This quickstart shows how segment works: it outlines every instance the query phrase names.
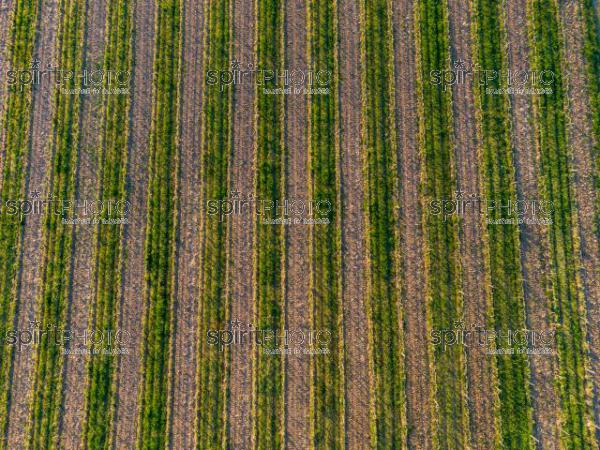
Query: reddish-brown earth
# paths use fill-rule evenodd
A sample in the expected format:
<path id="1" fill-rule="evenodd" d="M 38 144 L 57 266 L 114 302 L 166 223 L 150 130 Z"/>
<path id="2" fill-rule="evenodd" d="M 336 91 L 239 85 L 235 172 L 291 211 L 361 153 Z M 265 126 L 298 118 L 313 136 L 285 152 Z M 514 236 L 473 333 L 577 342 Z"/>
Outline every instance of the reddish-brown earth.
<path id="1" fill-rule="evenodd" d="M 310 227 L 303 225 L 293 225 L 286 228 L 286 248 L 287 252 L 285 278 L 286 329 L 310 329 L 311 318 L 310 297 L 310 268 L 309 257 Z M 305 354 L 295 355 L 286 355 L 286 371 L 285 390 L 286 444 L 293 449 L 302 449 L 310 447 L 310 356 Z M 307 134 L 308 132 L 307 97 L 303 95 L 287 95 L 286 100 L 286 146 L 288 150 L 286 181 L 286 192 L 289 199 L 308 200 Z M 286 5 L 285 22 L 286 48 L 286 64 L 291 69 L 308 67 L 307 60 L 307 6 L 305 0 L 287 0 Z"/>
<path id="2" fill-rule="evenodd" d="M 549 282 L 546 275 L 548 268 L 546 262 L 549 251 L 546 240 L 547 226 L 523 224 L 520 229 L 521 257 L 527 320 L 527 328 L 534 330 L 548 330 L 551 324 L 550 300 L 545 293 Z M 512 122 L 512 145 L 514 149 L 517 184 L 517 195 L 520 200 L 531 200 L 540 198 L 538 183 L 539 171 L 539 154 L 535 144 L 534 129 L 531 121 L 532 111 L 531 98 L 523 95 L 512 95 L 510 99 Z M 530 361 L 533 415 L 535 425 L 534 436 L 541 449 L 558 449 L 558 399 L 553 386 L 557 369 L 555 357 L 547 355 L 531 355 Z M 513 72 L 530 70 L 527 28 L 527 0 L 513 0 L 506 3 L 506 17 L 508 45 L 508 68 Z"/>
<path id="3" fill-rule="evenodd" d="M 431 422 L 432 406 L 431 398 L 430 359 L 427 328 L 425 276 L 423 248 L 422 209 L 419 191 L 421 164 L 418 137 L 418 113 L 416 93 L 415 39 L 414 28 L 414 0 L 404 0 L 393 3 L 393 17 L 395 52 L 396 116 L 399 143 L 398 158 L 400 167 L 401 191 L 402 236 L 404 277 L 403 282 L 403 302 L 406 326 L 404 330 L 406 374 L 408 445 L 416 449 L 432 449 L 432 426 Z"/>
<path id="4" fill-rule="evenodd" d="M 135 7 L 134 38 L 134 61 L 131 109 L 132 130 L 130 135 L 127 186 L 131 211 L 129 222 L 125 229 L 124 242 L 126 256 L 123 273 L 123 294 L 120 307 L 119 330 L 127 332 L 130 339 L 126 348 L 128 353 L 120 356 L 117 380 L 117 402 L 115 418 L 115 436 L 114 440 L 116 448 L 135 448 L 137 432 L 138 396 L 140 381 L 141 353 L 141 344 L 143 333 L 142 319 L 144 314 L 145 279 L 144 266 L 144 248 L 146 223 L 148 172 L 147 168 L 149 155 L 148 134 L 151 127 L 154 41 L 155 3 L 150 0 L 139 0 Z"/>
<path id="5" fill-rule="evenodd" d="M 484 326 L 488 323 L 489 297 L 485 255 L 485 240 L 486 236 L 483 218 L 475 208 L 467 208 L 461 221 L 460 234 L 460 244 L 464 314 L 464 319 L 468 326 Z M 468 346 L 466 351 L 467 359 L 468 399 L 471 441 L 474 448 L 481 449 L 490 449 L 495 447 L 495 425 L 494 404 L 496 399 L 495 390 L 492 385 L 495 378 L 493 359 L 487 355 L 484 346 Z M 482 182 L 479 173 L 478 146 L 474 97 L 472 80 L 469 76 L 467 83 L 453 83 L 452 90 L 455 142 L 455 167 L 458 191 L 481 198 Z M 456 61 L 462 61 L 472 66 L 473 56 L 471 37 L 471 21 L 468 2 L 460 0 L 449 0 L 449 18 L 452 64 Z"/>
<path id="6" fill-rule="evenodd" d="M 177 275 L 176 299 L 174 311 L 175 330 L 171 378 L 173 383 L 172 390 L 170 424 L 170 449 L 188 449 L 195 448 L 195 435 L 193 424 L 195 420 L 197 325 L 199 293 L 199 277 L 200 221 L 202 210 L 200 203 L 200 141 L 203 75 L 204 7 L 202 3 L 191 0 L 185 0 L 184 5 L 183 53 L 181 85 L 181 127 L 180 131 L 181 143 L 179 191 L 179 234 L 177 244 Z"/>
<path id="7" fill-rule="evenodd" d="M 370 404 L 369 350 L 367 328 L 367 319 L 365 307 L 366 263 L 365 227 L 363 210 L 364 200 L 363 177 L 364 156 L 361 141 L 361 74 L 360 13 L 358 0 L 340 0 L 339 5 L 339 91 L 341 134 L 340 139 L 341 153 L 342 225 L 342 288 L 344 327 L 344 341 L 346 346 L 345 365 L 346 444 L 348 449 L 363 449 L 370 440 Z"/>
<path id="8" fill-rule="evenodd" d="M 51 161 L 52 120 L 54 113 L 54 90 L 50 84 L 42 84 L 35 87 L 33 97 L 31 132 L 31 144 L 28 160 L 28 173 L 26 181 L 25 195 L 29 198 L 39 192 L 39 199 L 47 199 L 49 190 L 49 165 Z M 40 298 L 43 271 L 41 270 L 45 249 L 43 230 L 45 218 L 43 214 L 32 214 L 27 216 L 22 241 L 19 280 L 20 291 L 18 297 L 16 325 L 20 330 L 28 329 L 37 317 L 39 296 Z M 27 440 L 27 433 L 31 420 L 31 402 L 36 350 L 32 345 L 15 351 L 11 380 L 10 406 L 7 448 L 25 448 Z M 55 50 L 57 29 L 60 17 L 57 2 L 42 2 L 38 25 L 39 34 L 34 51 L 34 58 L 40 61 L 40 68 L 50 65 L 56 67 L 57 56 Z"/>

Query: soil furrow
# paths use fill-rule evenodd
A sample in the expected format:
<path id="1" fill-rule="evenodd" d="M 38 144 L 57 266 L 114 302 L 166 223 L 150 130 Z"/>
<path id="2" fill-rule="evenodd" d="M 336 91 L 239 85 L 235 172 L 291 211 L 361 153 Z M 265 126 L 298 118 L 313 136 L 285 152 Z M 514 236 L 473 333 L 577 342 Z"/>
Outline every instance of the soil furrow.
<path id="1" fill-rule="evenodd" d="M 175 332 L 173 355 L 171 422 L 169 445 L 173 449 L 191 449 L 196 447 L 194 427 L 190 426 L 195 420 L 195 414 L 197 325 L 199 292 L 199 277 L 200 219 L 201 212 L 200 197 L 200 113 L 202 106 L 203 66 L 204 16 L 204 3 L 192 0 L 185 0 L 184 4 L 184 26 L 181 116 L 181 144 L 179 194 L 179 234 L 178 238 L 176 303 L 174 312 Z"/>
<path id="2" fill-rule="evenodd" d="M 550 300 L 547 295 L 548 281 L 546 274 L 549 269 L 546 263 L 549 250 L 546 241 L 547 230 L 545 225 L 531 224 L 524 224 L 520 226 L 521 260 L 528 328 L 534 330 L 548 330 L 551 324 L 550 309 Z M 510 95 L 512 126 L 512 145 L 514 149 L 518 199 L 531 201 L 540 199 L 538 182 L 539 170 L 539 155 L 534 143 L 534 130 L 530 118 L 532 114 L 532 103 L 528 95 Z M 558 449 L 558 398 L 553 386 L 557 369 L 555 356 L 545 355 L 530 355 L 531 387 L 534 424 L 534 435 L 539 449 Z M 508 44 L 508 69 L 514 73 L 519 72 L 525 73 L 530 70 L 527 25 L 527 0 L 513 0 L 506 3 L 506 21 Z"/>
<path id="3" fill-rule="evenodd" d="M 31 329 L 38 316 L 38 299 L 41 293 L 43 271 L 41 268 L 45 250 L 45 245 L 43 237 L 44 214 L 30 214 L 26 218 L 20 258 L 18 308 L 15 324 L 19 330 Z M 31 143 L 25 192 L 29 199 L 38 194 L 40 199 L 47 199 L 49 190 L 49 163 L 51 159 L 52 122 L 54 114 L 54 90 L 50 83 L 43 83 L 34 87 L 32 104 L 33 114 L 31 124 Z M 24 448 L 29 439 L 26 434 L 31 421 L 31 400 L 36 352 L 33 346 L 15 350 L 11 379 L 10 405 L 7 448 Z M 38 27 L 39 36 L 34 53 L 34 59 L 40 60 L 40 69 L 50 66 L 56 67 L 56 34 L 60 17 L 58 2 L 42 2 Z"/>
<path id="4" fill-rule="evenodd" d="M 596 428 L 596 439 L 600 441 L 600 326 L 598 321 L 600 317 L 600 258 L 598 252 L 598 237 L 595 231 L 596 212 L 595 207 L 596 190 L 594 185 L 593 172 L 594 162 L 593 155 L 594 143 L 592 138 L 591 119 L 592 113 L 589 100 L 585 67 L 583 35 L 581 12 L 578 1 L 561 3 L 561 12 L 563 28 L 563 40 L 565 60 L 563 64 L 564 75 L 567 80 L 567 93 L 569 101 L 567 113 L 570 119 L 568 139 L 570 144 L 573 170 L 572 178 L 579 225 L 580 253 L 582 264 L 581 276 L 587 309 L 587 337 L 590 348 L 590 366 L 588 371 L 590 375 L 593 395 L 592 403 Z"/>
<path id="5" fill-rule="evenodd" d="M 395 52 L 397 56 L 395 60 L 396 98 L 397 112 L 396 116 L 399 142 L 398 157 L 401 172 L 399 176 L 402 181 L 401 205 L 402 235 L 404 276 L 403 302 L 405 314 L 405 356 L 406 366 L 408 447 L 416 449 L 432 449 L 431 411 L 432 413 L 431 393 L 429 338 L 427 334 L 426 292 L 423 241 L 422 208 L 419 191 L 421 168 L 420 151 L 418 141 L 418 130 L 416 84 L 414 18 L 414 0 L 404 0 L 393 3 L 393 17 Z"/>
<path id="6" fill-rule="evenodd" d="M 119 329 L 128 335 L 129 340 L 125 345 L 127 353 L 120 356 L 117 380 L 117 401 L 115 417 L 116 438 L 113 440 L 115 448 L 135 448 L 137 432 L 138 396 L 140 382 L 141 346 L 143 331 L 142 322 L 144 314 L 145 273 L 144 266 L 144 248 L 146 224 L 149 146 L 148 133 L 151 127 L 154 40 L 155 4 L 149 0 L 136 1 L 134 25 L 134 51 L 133 92 L 131 111 L 132 127 L 129 148 L 127 179 L 128 200 L 131 208 L 130 223 L 126 226 L 124 235 L 125 259 L 123 278 L 123 296 L 120 308 Z"/>
<path id="7" fill-rule="evenodd" d="M 365 203 L 362 177 L 364 164 L 363 148 L 361 144 L 361 121 L 362 101 L 361 97 L 360 12 L 358 0 L 340 0 L 339 9 L 339 99 L 340 105 L 342 172 L 341 178 L 342 200 L 342 288 L 345 350 L 346 444 L 348 449 L 364 449 L 370 441 L 370 415 L 371 401 L 369 367 L 368 325 L 365 307 L 366 261 L 365 229 L 363 208 Z"/>
<path id="8" fill-rule="evenodd" d="M 310 329 L 311 317 L 309 300 L 310 278 L 309 251 L 309 239 L 310 227 L 303 225 L 286 226 L 286 330 Z M 310 356 L 303 354 L 286 355 L 286 414 L 286 446 L 293 449 L 310 448 Z M 288 150 L 286 190 L 289 199 L 308 200 L 307 133 L 308 127 L 307 100 L 306 95 L 287 95 L 286 100 L 286 146 Z M 305 0 L 287 0 L 286 5 L 285 22 L 286 48 L 286 65 L 290 70 L 297 69 L 304 70 L 307 66 L 307 8 Z"/>
<path id="9" fill-rule="evenodd" d="M 485 233 L 481 215 L 475 208 L 466 208 L 460 227 L 460 245 L 463 285 L 464 318 L 468 327 L 480 326 L 485 328 L 488 322 L 488 293 L 486 287 L 488 283 L 484 250 Z M 458 191 L 481 199 L 481 180 L 479 171 L 478 149 L 475 108 L 472 79 L 468 78 L 464 83 L 453 84 L 452 90 L 455 142 L 455 163 Z M 468 401 L 471 420 L 470 425 L 471 441 L 474 448 L 481 449 L 495 448 L 495 417 L 494 412 L 495 390 L 489 387 L 494 384 L 495 377 L 492 357 L 485 354 L 485 346 L 468 346 L 467 351 Z M 463 61 L 470 65 L 472 61 L 471 20 L 468 2 L 457 0 L 449 0 L 449 17 L 452 64 Z"/>
<path id="10" fill-rule="evenodd" d="M 253 322 L 254 301 L 253 280 L 253 262 L 254 218 L 251 212 L 246 215 L 234 215 L 230 217 L 230 251 L 231 260 L 229 268 L 231 320 L 249 324 Z M 233 154 L 230 166 L 230 191 L 238 192 L 241 197 L 251 196 L 254 191 L 254 155 L 255 137 L 254 120 L 255 86 L 249 83 L 241 83 L 234 86 L 233 101 Z M 243 449 L 253 448 L 252 417 L 252 346 L 231 346 L 231 352 L 229 419 L 229 442 L 232 447 Z M 255 65 L 255 12 L 253 3 L 242 0 L 235 0 L 233 4 L 233 59 L 240 64 L 240 71 Z"/>
<path id="11" fill-rule="evenodd" d="M 68 329 L 80 333 L 86 330 L 92 331 L 88 326 L 89 307 L 94 301 L 95 260 L 94 262 L 95 225 L 75 225 L 72 286 L 68 315 Z M 77 181 L 77 204 L 81 205 L 98 200 L 98 170 L 102 131 L 102 95 L 88 95 L 83 97 L 81 109 L 81 138 L 79 151 Z M 84 411 L 80 406 L 85 404 L 85 390 L 87 385 L 86 368 L 86 355 L 72 354 L 65 358 L 64 376 L 63 381 L 64 393 L 63 414 L 61 418 L 61 446 L 72 449 L 79 448 L 82 444 L 81 436 L 83 431 Z M 85 47 L 86 51 L 84 69 L 89 72 L 103 68 L 103 57 L 106 11 L 106 1 L 102 0 L 87 3 Z"/>

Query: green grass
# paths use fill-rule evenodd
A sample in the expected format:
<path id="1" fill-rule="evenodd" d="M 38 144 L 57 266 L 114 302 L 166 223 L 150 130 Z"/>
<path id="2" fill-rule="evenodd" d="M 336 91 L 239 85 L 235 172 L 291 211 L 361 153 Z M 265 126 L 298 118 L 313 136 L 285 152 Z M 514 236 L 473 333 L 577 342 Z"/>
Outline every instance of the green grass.
<path id="1" fill-rule="evenodd" d="M 365 172 L 366 182 L 366 221 L 368 232 L 367 240 L 370 263 L 367 309 L 371 331 L 370 339 L 372 355 L 371 368 L 373 375 L 372 442 L 375 448 L 404 448 L 406 438 L 404 374 L 402 338 L 400 327 L 399 287 L 397 283 L 399 272 L 397 253 L 399 245 L 397 207 L 398 191 L 395 126 L 394 120 L 393 59 L 391 16 L 390 4 L 385 0 L 361 2 L 365 30 L 363 46 L 363 99 L 364 130 L 363 137 L 367 152 Z"/>
<path id="2" fill-rule="evenodd" d="M 15 88 L 9 90 L 4 99 L 5 112 L 0 125 L 0 135 L 4 135 L 3 162 L 2 174 L 0 178 L 0 199 L 2 203 L 0 217 L 0 335 L 4 336 L 12 327 L 16 305 L 18 257 L 20 253 L 22 226 L 22 217 L 9 215 L 5 208 L 7 200 L 23 200 L 25 196 L 25 164 L 29 147 L 29 131 L 32 100 L 31 90 L 20 91 L 18 84 Z M 39 10 L 39 2 L 30 0 L 15 1 L 15 8 L 10 35 L 11 46 L 6 53 L 12 70 L 26 70 L 32 62 L 36 36 L 36 28 Z M 0 349 L 0 434 L 5 435 L 8 421 L 7 406 L 9 390 L 7 385 L 12 359 L 12 346 L 2 345 Z M 0 438 L 0 448 L 5 448 L 5 441 Z"/>
<path id="3" fill-rule="evenodd" d="M 284 199 L 284 167 L 285 153 L 283 139 L 284 122 L 283 117 L 284 105 L 283 96 L 264 93 L 262 88 L 275 88 L 275 81 L 257 87 L 256 103 L 257 113 L 256 197 L 266 202 L 272 201 L 282 203 Z M 263 215 L 257 217 L 255 249 L 255 273 L 256 291 L 255 306 L 256 328 L 281 332 L 284 324 L 283 305 L 284 239 L 283 225 L 262 224 Z M 274 449 L 283 447 L 284 389 L 284 355 L 265 354 L 264 351 L 279 347 L 273 340 L 257 347 L 255 363 L 254 435 L 256 447 Z M 284 53 L 283 44 L 284 2 L 280 0 L 257 0 L 257 67 L 264 70 L 281 71 L 283 67 Z"/>
<path id="4" fill-rule="evenodd" d="M 199 358 L 197 449 L 216 449 L 226 446 L 226 423 L 225 414 L 226 408 L 227 364 L 228 352 L 207 345 L 207 333 L 211 330 L 227 330 L 228 304 L 225 290 L 227 261 L 226 247 L 227 239 L 227 220 L 221 221 L 219 217 L 204 215 L 202 258 L 202 294 L 199 323 L 200 327 Z M 204 201 L 223 200 L 227 197 L 228 162 L 231 145 L 231 124 L 232 90 L 228 85 L 222 92 L 217 84 L 212 86 L 206 84 L 204 92 L 204 98 L 202 164 L 203 169 Z M 230 70 L 231 26 L 230 8 L 231 4 L 229 0 L 214 0 L 207 12 L 208 31 L 205 48 L 205 66 L 207 70 Z"/>
<path id="5" fill-rule="evenodd" d="M 553 93 L 535 97 L 536 134 L 541 154 L 541 182 L 544 198 L 553 203 L 552 224 L 549 229 L 550 265 L 552 270 L 553 306 L 556 324 L 559 361 L 559 373 L 558 386 L 562 419 L 561 430 L 561 441 L 565 448 L 594 448 L 594 439 L 589 426 L 591 419 L 586 399 L 586 360 L 583 300 L 577 272 L 580 264 L 577 254 L 576 224 L 573 212 L 573 195 L 571 185 L 565 109 L 566 98 L 561 69 L 561 45 L 556 3 L 551 0 L 533 0 L 530 6 L 530 37 L 534 55 L 533 68 L 539 71 L 548 69 L 554 73 Z"/>
<path id="6" fill-rule="evenodd" d="M 169 359 L 171 343 L 172 317 L 172 307 L 174 291 L 177 201 L 176 182 L 178 174 L 178 139 L 179 79 L 181 32 L 181 4 L 179 0 L 161 0 L 157 3 L 154 78 L 154 101 L 152 127 L 150 133 L 150 177 L 148 189 L 148 202 L 145 256 L 146 286 L 146 307 L 144 325 L 143 372 L 139 418 L 139 447 L 143 449 L 163 449 L 168 443 L 168 413 Z"/>
<path id="7" fill-rule="evenodd" d="M 585 55 L 587 62 L 588 78 L 589 82 L 588 86 L 592 113 L 592 129 L 595 147 L 594 145 L 593 159 L 595 163 L 595 169 L 594 176 L 596 192 L 596 212 L 595 229 L 596 235 L 600 235 L 600 20 L 597 10 L 594 6 L 594 0 L 582 0 L 583 6 L 582 16 L 584 21 L 585 43 Z"/>
<path id="8" fill-rule="evenodd" d="M 484 86 L 475 83 L 481 122 L 481 144 L 483 187 L 488 204 L 505 205 L 516 201 L 515 174 L 510 137 L 509 105 L 507 96 L 486 94 L 486 88 L 497 90 L 505 87 L 499 77 Z M 493 282 L 492 296 L 495 330 L 505 336 L 509 330 L 515 331 L 526 329 L 520 262 L 519 229 L 517 224 L 491 224 L 487 225 L 489 241 L 489 265 Z M 523 354 L 498 355 L 496 359 L 499 393 L 500 436 L 503 448 L 522 449 L 532 448 L 532 427 L 527 356 Z M 505 37 L 502 32 L 502 4 L 494 0 L 476 0 L 475 5 L 474 39 L 476 46 L 477 63 L 484 69 L 500 71 L 506 70 L 506 62 L 503 55 Z M 508 217 L 504 208 L 496 207 L 488 211 L 487 219 L 494 221 Z M 507 348 L 507 340 L 498 338 L 496 348 Z M 512 345 L 516 352 L 519 346 Z M 511 219 L 516 219 L 516 215 L 511 215 Z"/>
<path id="9" fill-rule="evenodd" d="M 312 443 L 316 449 L 344 449 L 344 404 L 342 340 L 342 310 L 339 281 L 341 276 L 341 239 L 338 223 L 340 209 L 338 185 L 339 181 L 338 167 L 339 155 L 338 134 L 336 66 L 337 18 L 337 2 L 309 2 L 309 38 L 311 66 L 314 71 L 328 71 L 331 75 L 328 95 L 313 95 L 309 97 L 310 118 L 309 135 L 309 153 L 312 200 L 316 203 L 322 201 L 330 203 L 331 211 L 327 216 L 329 225 L 316 225 L 312 227 L 312 273 L 311 280 L 313 329 L 330 332 L 331 340 L 327 346 L 330 353 L 312 357 L 312 394 L 311 399 Z"/>
<path id="10" fill-rule="evenodd" d="M 100 199 L 104 201 L 126 201 L 125 185 L 128 145 L 128 137 L 129 95 L 106 95 L 103 102 L 104 116 L 102 146 L 99 152 L 102 157 L 100 181 Z M 121 287 L 123 225 L 100 225 L 97 230 L 96 241 L 96 271 L 95 303 L 92 309 L 91 322 L 94 330 L 117 330 L 118 303 Z M 86 396 L 85 420 L 83 438 L 86 447 L 93 449 L 109 449 L 113 424 L 115 397 L 115 377 L 118 355 L 100 353 L 90 359 L 88 367 L 89 380 Z M 110 72 L 131 71 L 132 46 L 131 42 L 133 19 L 132 4 L 126 0 L 108 3 L 107 18 L 107 38 L 103 69 Z M 118 218 L 104 210 L 101 219 L 113 219 Z M 111 351 L 118 348 L 103 346 L 100 351 Z"/>
<path id="11" fill-rule="evenodd" d="M 443 85 L 430 83 L 430 71 L 447 69 L 449 61 L 447 3 L 436 0 L 420 0 L 417 4 L 417 40 L 421 117 L 420 125 L 421 155 L 423 166 L 421 190 L 426 204 L 434 200 L 452 199 L 454 190 L 451 99 L 449 91 Z M 427 281 L 427 299 L 430 331 L 455 329 L 455 322 L 460 321 L 463 313 L 462 300 L 460 293 L 461 277 L 458 261 L 458 242 L 456 216 L 445 219 L 440 215 L 429 214 L 425 211 L 424 215 L 425 261 Z M 433 415 L 435 419 L 434 436 L 434 447 L 447 449 L 466 448 L 468 440 L 468 411 L 466 405 L 466 374 L 464 350 L 459 344 L 444 348 L 438 345 L 433 348 L 433 371 L 435 375 L 434 398 L 436 406 Z"/>
<path id="12" fill-rule="evenodd" d="M 53 338 L 45 334 L 38 347 L 32 401 L 31 427 L 28 434 L 30 449 L 45 449 L 58 447 L 57 437 L 58 423 L 62 401 L 63 348 L 55 343 Z M 46 252 L 44 260 L 44 268 L 41 299 L 39 305 L 41 329 L 57 327 L 62 328 L 66 322 L 66 309 L 69 301 L 73 231 L 73 226 L 62 223 L 63 216 L 51 213 L 46 215 L 44 234 Z M 51 197 L 63 201 L 69 201 L 75 198 L 76 173 L 79 136 L 80 95 L 63 94 L 57 89 L 55 98 L 54 135 L 51 180 Z M 83 50 L 82 42 L 84 29 L 85 5 L 82 0 L 65 0 L 60 3 L 62 14 L 58 37 L 59 60 L 61 67 L 67 68 L 81 74 Z M 77 82 L 75 78 L 66 84 L 65 88 L 78 88 Z"/>

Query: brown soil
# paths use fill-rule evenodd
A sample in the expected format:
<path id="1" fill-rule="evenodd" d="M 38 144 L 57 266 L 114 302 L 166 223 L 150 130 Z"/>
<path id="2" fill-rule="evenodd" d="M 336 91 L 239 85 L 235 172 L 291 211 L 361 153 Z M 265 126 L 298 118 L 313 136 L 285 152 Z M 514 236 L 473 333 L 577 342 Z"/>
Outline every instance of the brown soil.
<path id="1" fill-rule="evenodd" d="M 395 49 L 396 103 L 396 118 L 398 130 L 400 175 L 402 190 L 401 194 L 402 234 L 404 279 L 403 300 L 405 320 L 404 346 L 405 350 L 408 441 L 408 447 L 416 449 L 432 449 L 432 430 L 431 415 L 432 411 L 431 384 L 429 369 L 430 359 L 427 331 L 425 273 L 423 247 L 423 234 L 419 190 L 421 166 L 418 138 L 418 116 L 416 92 L 415 40 L 414 29 L 414 0 L 403 0 L 393 4 L 393 20 Z"/>
<path id="2" fill-rule="evenodd" d="M 197 326 L 199 292 L 200 204 L 200 175 L 201 171 L 200 142 L 200 121 L 202 102 L 203 70 L 203 49 L 204 11 L 202 2 L 187 0 L 184 3 L 184 18 L 183 67 L 181 107 L 181 144 L 179 194 L 179 235 L 177 245 L 177 282 L 176 303 L 174 311 L 175 330 L 172 371 L 171 377 L 172 381 L 170 448 L 177 449 L 190 449 L 196 447 L 194 427 L 189 425 L 195 423 L 195 414 Z"/>
<path id="3" fill-rule="evenodd" d="M 95 256 L 94 248 L 95 238 L 95 227 L 91 225 L 75 226 L 73 273 L 72 277 L 73 289 L 71 295 L 67 321 L 69 329 L 81 331 L 86 329 L 91 330 L 88 324 L 89 311 L 95 300 L 94 290 Z M 77 180 L 77 193 L 79 202 L 98 200 L 98 158 L 102 142 L 102 95 L 82 97 L 81 114 L 81 139 L 79 153 Z M 61 420 L 61 446 L 72 449 L 79 448 L 82 443 L 82 433 L 85 416 L 85 395 L 87 384 L 86 357 L 81 355 L 72 355 L 65 357 L 63 384 L 64 388 L 63 413 Z M 106 1 L 96 1 L 88 5 L 86 22 L 85 67 L 90 70 L 101 68 L 103 63 L 104 36 L 106 13 Z"/>
<path id="4" fill-rule="evenodd" d="M 545 289 L 548 285 L 546 259 L 549 252 L 546 241 L 547 227 L 538 225 L 522 225 L 520 230 L 521 256 L 528 329 L 547 330 L 551 325 L 550 299 L 546 295 Z M 535 146 L 534 130 L 531 122 L 532 112 L 531 99 L 527 96 L 513 94 L 510 98 L 513 125 L 512 142 L 514 148 L 518 199 L 538 199 L 539 154 Z M 533 413 L 535 426 L 534 435 L 539 447 L 545 449 L 558 449 L 558 399 L 553 386 L 557 368 L 555 358 L 545 355 L 531 355 L 530 361 Z M 529 54 L 527 30 L 526 0 L 515 0 L 506 3 L 506 17 L 508 44 L 508 67 L 512 72 L 529 70 Z"/>
<path id="5" fill-rule="evenodd" d="M 286 329 L 311 329 L 310 289 L 309 226 L 286 226 L 286 245 L 287 249 L 286 268 Z M 286 355 L 286 384 L 285 388 L 286 418 L 286 443 L 289 448 L 296 449 L 310 448 L 310 355 Z M 308 129 L 307 97 L 303 95 L 288 95 L 286 99 L 286 146 L 289 152 L 287 161 L 286 190 L 289 199 L 308 199 L 307 135 Z M 286 5 L 286 63 L 291 68 L 308 68 L 307 55 L 307 8 L 304 0 L 287 0 Z"/>
<path id="6" fill-rule="evenodd" d="M 369 350 L 365 304 L 366 282 L 366 246 L 365 239 L 363 175 L 364 163 L 361 144 L 361 72 L 360 19 L 359 2 L 352 0 L 341 0 L 339 4 L 339 47 L 341 150 L 342 220 L 342 289 L 344 324 L 344 338 L 346 350 L 345 363 L 346 445 L 348 449 L 363 449 L 368 446 L 370 441 L 370 404 Z"/>
<path id="7" fill-rule="evenodd" d="M 597 439 L 600 439 L 600 328 L 598 320 L 600 316 L 600 258 L 598 252 L 598 237 L 594 230 L 597 211 L 595 201 L 597 193 L 594 188 L 593 171 L 594 164 L 593 153 L 594 142 L 592 138 L 591 121 L 591 109 L 587 87 L 588 82 L 586 64 L 583 51 L 583 33 L 581 13 L 578 2 L 561 3 L 561 13 L 563 25 L 564 52 L 565 62 L 563 69 L 567 82 L 569 104 L 567 113 L 571 121 L 568 134 L 572 155 L 573 174 L 572 179 L 579 222 L 580 254 L 583 269 L 580 273 L 587 309 L 587 331 L 591 357 L 588 365 L 593 396 L 593 407 L 594 419 L 597 429 Z"/>
<path id="8" fill-rule="evenodd" d="M 470 326 L 485 326 L 487 322 L 488 300 L 485 253 L 485 231 L 481 215 L 473 208 L 468 208 L 462 219 L 460 234 L 460 246 L 463 281 L 464 320 Z M 467 350 L 468 400 L 472 448 L 482 449 L 495 448 L 495 417 L 494 413 L 495 389 L 490 388 L 494 375 L 493 359 L 485 354 L 485 348 L 480 346 L 469 346 Z M 481 196 L 481 180 L 479 172 L 478 148 L 474 97 L 472 82 L 453 84 L 453 102 L 455 145 L 455 168 L 457 176 L 457 189 L 471 195 Z M 449 0 L 449 14 L 452 62 L 461 60 L 470 65 L 473 60 L 471 44 L 470 15 L 468 2 L 457 0 Z"/>
<path id="9" fill-rule="evenodd" d="M 43 229 L 45 218 L 41 213 L 27 216 L 22 241 L 19 280 L 20 290 L 16 326 L 20 329 L 28 329 L 38 315 L 38 301 L 41 294 L 43 260 L 45 252 Z M 51 159 L 52 120 L 54 113 L 54 90 L 48 85 L 41 84 L 35 89 L 33 97 L 31 139 L 28 170 L 25 193 L 29 199 L 32 192 L 39 191 L 39 199 L 48 199 L 49 185 L 49 166 Z M 31 346 L 15 352 L 11 383 L 9 422 L 7 448 L 25 448 L 27 441 L 27 433 L 31 420 L 31 398 L 36 358 L 36 348 Z M 43 2 L 40 14 L 39 35 L 34 54 L 40 62 L 40 68 L 48 64 L 57 65 L 55 52 L 56 36 L 59 19 L 58 4 L 51 2 Z"/>
<path id="10" fill-rule="evenodd" d="M 155 3 L 149 0 L 140 0 L 135 5 L 133 94 L 131 106 L 132 131 L 130 137 L 130 146 L 128 168 L 128 200 L 131 206 L 130 224 L 126 226 L 124 240 L 126 258 L 123 273 L 123 282 L 124 290 L 120 312 L 119 329 L 129 333 L 130 341 L 127 354 L 122 355 L 119 361 L 117 385 L 117 399 L 115 419 L 116 436 L 114 440 L 116 448 L 136 448 L 136 443 L 141 361 L 141 344 L 143 336 L 143 325 L 145 285 L 144 246 L 147 210 L 147 199 L 149 144 L 148 139 L 151 126 L 152 101 Z"/>
<path id="11" fill-rule="evenodd" d="M 238 320 L 246 324 L 253 323 L 254 300 L 253 281 L 253 264 L 254 216 L 231 215 L 229 224 L 230 239 L 229 288 L 231 306 L 231 320 Z M 235 86 L 234 93 L 233 128 L 233 157 L 230 168 L 230 189 L 239 193 L 240 197 L 246 197 L 254 193 L 254 148 L 255 144 L 254 111 L 255 86 L 247 83 Z M 245 346 L 231 346 L 230 399 L 228 406 L 229 426 L 229 441 L 232 448 L 248 449 L 253 447 L 252 400 L 252 355 L 253 349 Z M 249 64 L 255 64 L 255 15 L 253 3 L 241 0 L 235 0 L 233 6 L 233 21 L 234 31 L 233 58 L 239 62 L 241 70 L 245 70 Z"/>

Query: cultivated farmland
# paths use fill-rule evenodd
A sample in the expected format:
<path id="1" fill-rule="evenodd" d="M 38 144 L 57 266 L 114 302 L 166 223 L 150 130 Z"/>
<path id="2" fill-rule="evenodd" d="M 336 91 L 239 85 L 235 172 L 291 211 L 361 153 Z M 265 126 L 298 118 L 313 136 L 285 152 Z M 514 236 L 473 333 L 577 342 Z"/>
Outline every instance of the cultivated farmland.
<path id="1" fill-rule="evenodd" d="M 0 449 L 448 449 L 597 449 L 600 441 L 600 14 L 596 0 L 253 0 L 123 0 L 88 2 L 81 0 L 4 0 L 0 12 Z"/>

